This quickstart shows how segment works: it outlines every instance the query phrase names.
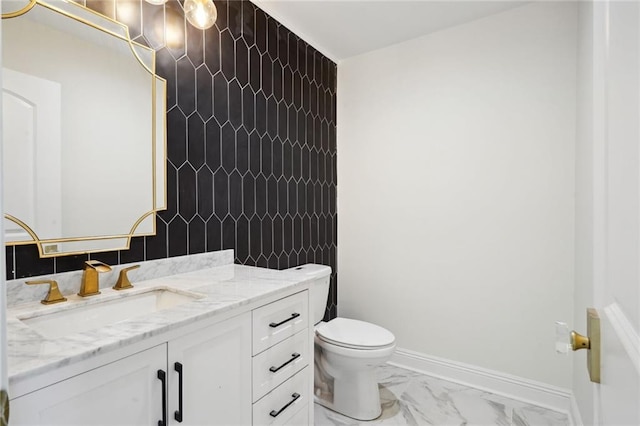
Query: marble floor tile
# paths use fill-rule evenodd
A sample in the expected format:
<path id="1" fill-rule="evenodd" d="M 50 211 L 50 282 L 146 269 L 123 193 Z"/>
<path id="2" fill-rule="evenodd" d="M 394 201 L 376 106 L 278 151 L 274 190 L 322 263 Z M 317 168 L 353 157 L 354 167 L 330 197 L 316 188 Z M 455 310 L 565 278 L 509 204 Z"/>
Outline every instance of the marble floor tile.
<path id="1" fill-rule="evenodd" d="M 359 421 L 343 416 L 317 404 L 315 408 L 315 426 L 391 425 L 406 426 L 436 425 L 517 426 L 569 426 L 569 421 L 567 415 L 459 384 L 439 379 L 386 364 L 378 368 L 377 373 L 383 411 L 380 417 L 369 422 Z"/>
<path id="2" fill-rule="evenodd" d="M 526 426 L 541 425 L 549 426 L 564 425 L 569 426 L 569 422 L 567 416 L 561 413 L 554 412 L 540 407 L 529 405 L 530 406 L 519 408 L 514 408 L 513 417 L 513 426 Z"/>

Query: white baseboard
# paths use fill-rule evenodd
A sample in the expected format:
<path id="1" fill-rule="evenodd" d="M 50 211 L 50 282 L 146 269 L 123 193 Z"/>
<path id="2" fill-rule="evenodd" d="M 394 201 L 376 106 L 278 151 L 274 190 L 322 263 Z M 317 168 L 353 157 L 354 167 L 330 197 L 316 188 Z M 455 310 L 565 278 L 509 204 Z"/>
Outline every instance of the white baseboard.
<path id="1" fill-rule="evenodd" d="M 570 390 L 483 368 L 427 355 L 404 349 L 398 348 L 392 356 L 389 363 L 396 366 L 420 372 L 427 375 L 458 383 L 513 399 L 565 413 L 569 416 L 571 425 L 582 425 L 576 403 Z"/>
<path id="2" fill-rule="evenodd" d="M 570 400 L 570 406 L 569 417 L 572 426 L 584 426 L 578 406 L 575 398 L 572 394 Z"/>

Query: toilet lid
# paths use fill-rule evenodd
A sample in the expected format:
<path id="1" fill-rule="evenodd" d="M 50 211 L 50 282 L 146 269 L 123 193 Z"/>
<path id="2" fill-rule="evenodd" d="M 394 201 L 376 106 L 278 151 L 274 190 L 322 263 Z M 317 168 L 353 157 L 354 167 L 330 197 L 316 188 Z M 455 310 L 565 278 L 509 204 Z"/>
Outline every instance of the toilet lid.
<path id="1" fill-rule="evenodd" d="M 372 349 L 392 345 L 395 341 L 395 337 L 391 332 L 379 326 L 366 322 L 344 318 L 336 318 L 328 322 L 319 324 L 316 328 L 316 333 L 319 338 L 327 342 L 346 347 L 367 349 Z"/>

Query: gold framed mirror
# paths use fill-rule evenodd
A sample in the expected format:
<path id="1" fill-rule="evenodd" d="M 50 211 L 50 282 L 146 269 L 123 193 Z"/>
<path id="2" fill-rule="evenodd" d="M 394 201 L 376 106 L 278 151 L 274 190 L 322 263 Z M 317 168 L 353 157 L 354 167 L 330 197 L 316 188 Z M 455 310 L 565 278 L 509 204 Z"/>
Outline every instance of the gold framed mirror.
<path id="1" fill-rule="evenodd" d="M 4 145 L 3 176 L 5 242 L 9 245 L 37 244 L 41 257 L 127 249 L 133 236 L 155 235 L 155 214 L 166 207 L 166 81 L 155 74 L 155 51 L 131 40 L 126 26 L 73 2 L 61 0 L 2 0 L 3 140 Z"/>

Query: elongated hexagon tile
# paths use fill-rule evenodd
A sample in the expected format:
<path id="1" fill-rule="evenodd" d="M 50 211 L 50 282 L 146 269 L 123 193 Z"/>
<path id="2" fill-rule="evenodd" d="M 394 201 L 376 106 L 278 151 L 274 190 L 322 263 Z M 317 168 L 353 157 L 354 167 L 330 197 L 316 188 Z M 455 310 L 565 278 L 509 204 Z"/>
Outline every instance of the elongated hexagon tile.
<path id="1" fill-rule="evenodd" d="M 156 26 L 155 31 L 163 34 L 167 48 L 170 50 L 174 58 L 178 59 L 186 54 L 186 21 L 183 10 L 178 2 L 167 2 L 164 6 L 165 11 L 164 16 L 164 28 L 160 22 L 156 22 Z M 143 15 L 143 24 L 147 24 Z"/>
<path id="2" fill-rule="evenodd" d="M 186 139 L 187 135 L 186 118 L 182 111 L 177 107 L 175 107 L 167 113 L 167 140 L 171 142 L 167 144 L 167 155 L 169 160 L 176 166 L 182 165 L 186 160 L 187 156 Z"/>
<path id="3" fill-rule="evenodd" d="M 168 225 L 168 252 L 169 256 L 181 256 L 187 254 L 187 235 L 188 230 L 186 221 L 180 216 L 176 216 Z"/>
<path id="4" fill-rule="evenodd" d="M 231 81 L 235 76 L 235 44 L 232 34 L 227 30 L 225 30 L 220 32 L 221 48 L 221 59 L 222 71 L 227 80 L 227 81 Z"/>
<path id="5" fill-rule="evenodd" d="M 235 75 L 238 81 L 242 87 L 248 84 L 249 80 L 249 49 L 244 40 L 239 38 L 235 43 Z"/>
<path id="6" fill-rule="evenodd" d="M 205 126 L 205 162 L 212 171 L 216 171 L 221 165 L 221 127 L 215 119 L 212 119 L 207 122 Z"/>
<path id="7" fill-rule="evenodd" d="M 249 221 L 249 248 L 250 256 L 254 259 L 258 258 L 262 252 L 261 226 L 261 222 L 260 218 L 255 214 Z"/>
<path id="8" fill-rule="evenodd" d="M 236 221 L 236 234 L 235 255 L 237 260 L 241 263 L 245 263 L 249 255 L 249 222 L 245 215 L 241 215 Z"/>
<path id="9" fill-rule="evenodd" d="M 187 117 L 195 111 L 196 105 L 195 101 L 196 95 L 195 85 L 196 79 L 196 75 L 194 66 L 188 57 L 185 56 L 177 61 L 177 79 L 178 101 L 178 105 Z"/>
<path id="10" fill-rule="evenodd" d="M 270 176 L 266 182 L 267 186 L 267 190 L 265 200 L 265 206 L 267 211 L 271 217 L 275 217 L 278 213 L 278 182 L 274 176 Z"/>
<path id="11" fill-rule="evenodd" d="M 214 214 L 221 220 L 225 218 L 229 210 L 229 187 L 228 176 L 224 169 L 218 169 L 214 174 Z"/>
<path id="12" fill-rule="evenodd" d="M 211 73 L 211 74 L 215 74 L 221 69 L 220 54 L 221 49 L 220 40 L 220 34 L 217 28 L 215 26 L 205 31 L 204 42 L 204 58 L 205 64 Z"/>
<path id="13" fill-rule="evenodd" d="M 242 124 L 243 120 L 242 114 L 243 112 L 242 105 L 242 90 L 237 80 L 234 79 L 228 84 L 229 120 L 235 129 L 239 128 Z"/>
<path id="14" fill-rule="evenodd" d="M 219 124 L 222 125 L 228 121 L 229 115 L 228 85 L 228 83 L 221 72 L 219 72 L 213 76 L 214 116 Z"/>
<path id="15" fill-rule="evenodd" d="M 267 212 L 267 194 L 268 196 L 267 187 L 267 181 L 264 176 L 261 174 L 255 178 L 256 200 L 256 214 L 261 218 L 265 216 Z"/>
<path id="16" fill-rule="evenodd" d="M 205 162 L 205 125 L 201 117 L 197 114 L 192 114 L 187 121 L 187 149 L 188 153 L 187 157 L 190 164 L 195 170 L 199 169 Z"/>
<path id="17" fill-rule="evenodd" d="M 197 28 L 192 25 L 186 25 L 186 35 L 187 37 L 186 42 L 187 50 L 187 54 L 192 63 L 193 63 L 196 68 L 204 63 L 204 31 Z"/>
<path id="18" fill-rule="evenodd" d="M 196 205 L 196 196 L 197 192 L 193 190 L 196 186 L 196 173 L 192 166 L 188 163 L 181 166 L 178 170 L 178 200 L 179 206 L 178 211 L 180 216 L 187 221 L 191 220 L 196 213 L 197 206 Z"/>
<path id="19" fill-rule="evenodd" d="M 253 91 L 250 86 L 246 86 L 242 91 L 242 124 L 245 129 L 249 132 L 255 129 L 255 96 Z"/>
<path id="20" fill-rule="evenodd" d="M 221 129 L 221 136 L 222 158 L 222 165 L 225 171 L 230 174 L 235 167 L 236 154 L 235 131 L 232 126 L 228 121 Z"/>
<path id="21" fill-rule="evenodd" d="M 234 39 L 238 39 L 242 34 L 242 1 L 228 1 L 228 7 L 227 26 L 230 33 Z"/>
<path id="22" fill-rule="evenodd" d="M 213 115 L 213 78 L 211 73 L 206 66 L 202 65 L 196 71 L 196 107 L 198 115 L 201 117 L 203 121 L 208 121 Z"/>
<path id="23" fill-rule="evenodd" d="M 212 216 L 206 223 L 206 251 L 216 251 L 222 249 L 222 222 L 216 216 Z"/>
<path id="24" fill-rule="evenodd" d="M 188 254 L 202 253 L 206 251 L 206 224 L 202 218 L 196 215 L 188 224 Z"/>
<path id="25" fill-rule="evenodd" d="M 244 127 L 240 127 L 236 132 L 236 169 L 240 174 L 241 176 L 245 175 L 249 168 L 249 136 L 247 132 Z"/>
<path id="26" fill-rule="evenodd" d="M 213 172 L 206 166 L 196 172 L 197 198 L 197 212 L 199 216 L 205 220 L 209 219 L 213 213 L 213 196 L 214 192 L 213 183 Z"/>

